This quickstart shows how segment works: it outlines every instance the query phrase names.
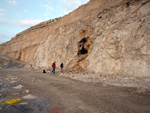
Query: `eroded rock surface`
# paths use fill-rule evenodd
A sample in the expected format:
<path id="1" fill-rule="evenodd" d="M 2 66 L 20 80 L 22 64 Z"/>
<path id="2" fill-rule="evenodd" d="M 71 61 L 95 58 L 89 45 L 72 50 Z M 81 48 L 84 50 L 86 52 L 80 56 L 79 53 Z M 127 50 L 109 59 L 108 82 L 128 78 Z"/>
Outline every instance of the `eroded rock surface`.
<path id="1" fill-rule="evenodd" d="M 86 4 L 80 7 L 68 15 L 57 19 L 41 23 L 26 30 L 18 34 L 10 41 L 0 46 L 0 52 L 11 57 L 27 62 L 35 68 L 48 68 L 51 66 L 52 62 L 56 61 L 57 68 L 64 61 L 66 71 L 71 72 L 69 71 L 77 70 L 86 71 L 90 73 L 92 72 L 104 74 L 104 75 L 109 74 L 133 75 L 136 76 L 150 76 L 150 62 L 150 43 L 149 45 L 150 37 L 150 0 L 92 0 Z"/>

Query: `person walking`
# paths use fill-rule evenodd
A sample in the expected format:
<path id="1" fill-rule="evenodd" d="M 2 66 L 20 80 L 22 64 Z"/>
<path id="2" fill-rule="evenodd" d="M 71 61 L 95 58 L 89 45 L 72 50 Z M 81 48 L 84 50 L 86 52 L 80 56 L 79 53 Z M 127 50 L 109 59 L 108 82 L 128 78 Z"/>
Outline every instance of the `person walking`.
<path id="1" fill-rule="evenodd" d="M 54 62 L 52 65 L 53 69 L 51 73 L 55 74 L 55 70 L 56 66 L 55 61 Z"/>
<path id="2" fill-rule="evenodd" d="M 60 64 L 61 72 L 63 72 L 63 63 Z"/>

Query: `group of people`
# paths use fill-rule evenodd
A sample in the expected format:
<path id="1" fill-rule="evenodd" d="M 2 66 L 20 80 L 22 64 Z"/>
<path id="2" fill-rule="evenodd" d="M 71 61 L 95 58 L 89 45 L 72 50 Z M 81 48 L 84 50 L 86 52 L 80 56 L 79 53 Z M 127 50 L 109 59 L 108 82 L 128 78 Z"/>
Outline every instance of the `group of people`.
<path id="1" fill-rule="evenodd" d="M 52 71 L 51 73 L 55 74 L 55 70 L 56 66 L 55 60 L 52 65 L 53 70 Z M 61 72 L 63 72 L 63 67 L 64 67 L 63 63 L 60 64 Z"/>

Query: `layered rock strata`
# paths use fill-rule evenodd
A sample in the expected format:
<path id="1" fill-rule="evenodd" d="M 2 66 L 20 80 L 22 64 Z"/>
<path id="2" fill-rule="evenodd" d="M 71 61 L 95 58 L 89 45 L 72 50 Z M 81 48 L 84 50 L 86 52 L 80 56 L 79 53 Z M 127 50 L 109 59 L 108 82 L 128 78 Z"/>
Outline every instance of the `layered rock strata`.
<path id="1" fill-rule="evenodd" d="M 90 73 L 111 74 L 115 74 L 137 76 L 150 76 L 150 48 L 150 43 L 149 45 L 150 37 L 150 0 L 92 0 L 84 5 L 79 7 L 79 8 L 68 15 L 61 18 L 41 23 L 41 24 L 32 27 L 21 33 L 17 34 L 17 36 L 10 41 L 0 46 L 0 52 L 14 58 L 27 62 L 36 68 L 50 68 L 53 61 L 56 61 L 57 68 L 61 62 L 64 62 L 66 70 L 71 71 L 79 70 L 82 71 L 86 71 Z"/>

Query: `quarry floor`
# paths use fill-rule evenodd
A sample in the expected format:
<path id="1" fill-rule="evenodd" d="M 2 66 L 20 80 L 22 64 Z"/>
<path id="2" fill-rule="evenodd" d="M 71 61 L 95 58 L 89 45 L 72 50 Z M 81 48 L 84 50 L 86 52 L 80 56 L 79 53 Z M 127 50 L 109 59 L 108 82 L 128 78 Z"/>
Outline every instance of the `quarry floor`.
<path id="1" fill-rule="evenodd" d="M 18 69 L 1 69 L 0 72 L 0 113 L 150 113 L 150 91 L 146 90 L 139 92 L 139 88 L 136 87 L 122 86 L 110 84 L 102 81 L 96 82 L 87 81 L 83 81 L 72 79 L 55 74 L 47 73 L 43 74 L 42 72 L 35 72 L 34 70 Z M 23 100 L 17 103 L 17 102 L 9 105 L 4 102 L 14 99 L 19 98 Z"/>

